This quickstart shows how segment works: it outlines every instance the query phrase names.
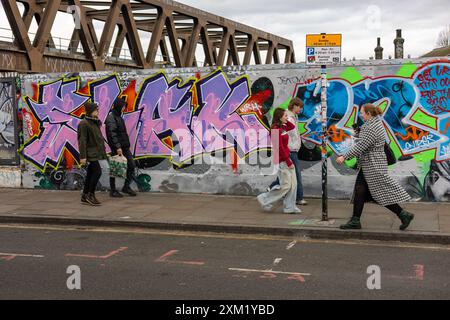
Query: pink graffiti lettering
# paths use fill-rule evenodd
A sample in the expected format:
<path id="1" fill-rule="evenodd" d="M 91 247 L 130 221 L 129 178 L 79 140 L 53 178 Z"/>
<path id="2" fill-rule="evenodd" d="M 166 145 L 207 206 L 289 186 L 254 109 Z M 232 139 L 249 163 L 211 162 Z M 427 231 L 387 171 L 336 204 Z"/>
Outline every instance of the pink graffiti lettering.
<path id="1" fill-rule="evenodd" d="M 58 161 L 62 155 L 65 147 L 72 148 L 77 145 L 77 133 L 69 127 L 56 124 L 52 124 L 46 121 L 42 126 L 42 135 L 30 141 L 24 148 L 23 153 L 27 159 L 30 159 L 41 168 L 45 167 L 46 162 L 50 162 L 53 166 L 57 166 Z"/>
<path id="2" fill-rule="evenodd" d="M 145 80 L 139 90 L 133 111 L 124 114 L 132 150 L 135 157 L 170 157 L 173 163 L 180 164 L 202 154 L 232 148 L 242 157 L 254 151 L 271 147 L 269 132 L 255 113 L 240 114 L 238 110 L 246 103 L 250 96 L 248 77 L 243 77 L 230 84 L 224 72 L 219 70 L 207 78 L 198 80 L 190 80 L 183 84 L 179 78 L 169 82 L 164 74 L 160 73 Z M 23 157 L 43 170 L 47 162 L 56 167 L 66 147 L 77 159 L 78 151 L 76 129 L 81 119 L 72 113 L 79 109 L 89 98 L 79 93 L 79 80 L 66 81 L 62 79 L 52 83 L 39 85 L 38 101 L 26 98 L 29 107 L 41 125 L 41 134 L 27 142 L 22 150 Z M 116 74 L 106 78 L 89 83 L 90 99 L 99 105 L 99 119 L 104 122 L 111 109 L 114 100 L 123 93 Z M 194 111 L 192 94 L 195 84 L 200 106 Z M 105 125 L 101 129 L 105 137 Z"/>

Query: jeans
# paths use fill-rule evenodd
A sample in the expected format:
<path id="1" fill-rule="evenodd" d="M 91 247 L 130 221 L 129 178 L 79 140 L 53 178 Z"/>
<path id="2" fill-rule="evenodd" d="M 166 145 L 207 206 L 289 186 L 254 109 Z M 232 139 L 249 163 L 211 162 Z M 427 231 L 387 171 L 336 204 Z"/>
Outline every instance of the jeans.
<path id="1" fill-rule="evenodd" d="M 135 165 L 134 161 L 133 156 L 129 148 L 123 148 L 122 151 L 123 151 L 123 155 L 127 160 L 127 174 L 124 185 L 124 189 L 129 188 L 132 181 L 134 177 L 135 171 Z M 116 190 L 115 177 L 110 177 L 110 185 L 111 191 L 112 191 Z M 112 156 L 117 155 L 117 153 L 114 149 L 111 153 Z"/>
<path id="2" fill-rule="evenodd" d="M 285 211 L 294 211 L 296 207 L 296 203 L 295 199 L 297 186 L 296 173 L 295 175 L 294 169 L 289 169 L 286 163 L 282 162 L 279 169 L 278 174 L 278 178 L 280 182 L 280 189 L 273 189 L 270 191 L 262 194 L 258 196 L 259 199 L 262 205 L 265 206 L 273 205 L 284 197 L 283 203 Z"/>
<path id="3" fill-rule="evenodd" d="M 304 196 L 302 182 L 301 170 L 300 161 L 298 158 L 298 153 L 296 152 L 291 152 L 290 154 L 290 158 L 294 164 L 297 181 L 296 201 L 300 201 L 304 199 Z M 278 176 L 277 179 L 270 185 L 270 189 L 271 189 L 275 186 L 280 184 L 279 181 Z"/>
<path id="4" fill-rule="evenodd" d="M 102 172 L 102 170 L 99 161 L 93 161 L 88 164 L 86 177 L 84 185 L 83 193 L 85 194 L 90 193 L 95 193 L 96 187 L 101 176 Z"/>

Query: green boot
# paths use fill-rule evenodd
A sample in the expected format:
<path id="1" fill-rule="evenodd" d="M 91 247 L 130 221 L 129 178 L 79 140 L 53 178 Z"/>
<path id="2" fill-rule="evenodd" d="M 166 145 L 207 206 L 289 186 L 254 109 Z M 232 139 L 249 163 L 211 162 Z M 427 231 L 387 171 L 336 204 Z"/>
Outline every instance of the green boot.
<path id="1" fill-rule="evenodd" d="M 361 229 L 360 217 L 353 217 L 345 224 L 340 226 L 340 229 L 346 230 L 347 229 Z"/>
<path id="2" fill-rule="evenodd" d="M 404 210 L 402 210 L 402 212 L 397 216 L 400 218 L 402 225 L 398 228 L 403 231 L 404 230 L 409 226 L 411 222 L 414 218 L 414 214 L 408 212 Z"/>

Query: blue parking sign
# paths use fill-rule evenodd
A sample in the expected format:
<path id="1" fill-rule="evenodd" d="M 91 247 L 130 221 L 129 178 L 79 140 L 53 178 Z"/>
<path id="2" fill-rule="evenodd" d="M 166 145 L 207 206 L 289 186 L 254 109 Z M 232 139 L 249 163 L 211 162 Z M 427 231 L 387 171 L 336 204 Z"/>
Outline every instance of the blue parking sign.
<path id="1" fill-rule="evenodd" d="M 310 55 L 314 55 L 315 53 L 315 49 L 313 48 L 308 48 L 307 50 L 307 54 Z"/>

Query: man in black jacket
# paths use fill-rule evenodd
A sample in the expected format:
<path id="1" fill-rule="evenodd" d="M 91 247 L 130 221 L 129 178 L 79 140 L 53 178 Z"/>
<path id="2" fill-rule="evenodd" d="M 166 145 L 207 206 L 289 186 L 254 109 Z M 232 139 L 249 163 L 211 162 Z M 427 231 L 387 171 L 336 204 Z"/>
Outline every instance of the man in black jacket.
<path id="1" fill-rule="evenodd" d="M 130 186 L 134 176 L 135 166 L 132 154 L 130 150 L 130 142 L 125 123 L 122 117 L 122 114 L 127 102 L 121 98 L 117 98 L 114 102 L 112 111 L 108 116 L 106 120 L 106 131 L 108 143 L 111 149 L 111 155 L 113 156 L 118 155 L 127 157 L 127 175 L 122 192 L 132 196 L 136 196 L 136 192 L 133 191 Z M 110 177 L 110 189 L 111 187 L 110 196 L 113 197 L 124 197 L 121 193 L 117 191 L 114 177 Z"/>

